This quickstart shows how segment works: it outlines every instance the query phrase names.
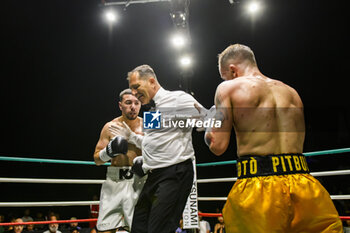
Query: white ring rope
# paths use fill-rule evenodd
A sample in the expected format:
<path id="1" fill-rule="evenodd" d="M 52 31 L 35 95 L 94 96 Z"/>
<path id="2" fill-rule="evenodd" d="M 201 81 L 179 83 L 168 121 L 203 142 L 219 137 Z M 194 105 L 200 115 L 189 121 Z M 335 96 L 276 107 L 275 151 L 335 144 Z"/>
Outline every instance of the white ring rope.
<path id="1" fill-rule="evenodd" d="M 63 201 L 61 202 L 0 202 L 0 207 L 31 207 L 50 206 L 81 206 L 94 205 L 98 205 L 100 201 Z M 198 201 L 226 201 L 228 197 L 198 197 Z M 332 200 L 350 200 L 350 195 L 332 195 L 330 196 Z"/>
<path id="2" fill-rule="evenodd" d="M 224 182 L 232 182 L 237 180 L 237 177 L 232 177 L 234 178 L 222 178 L 206 179 L 199 179 L 198 178 L 197 183 L 209 183 Z"/>
<path id="3" fill-rule="evenodd" d="M 101 184 L 106 180 L 99 180 L 77 179 L 46 179 L 24 178 L 0 178 L 0 183 L 40 183 L 63 184 Z M 63 201 L 61 202 L 0 202 L 0 207 L 17 207 L 50 206 L 75 206 L 98 205 L 100 201 Z M 339 170 L 337 171 L 314 172 L 310 174 L 316 177 L 319 176 L 327 176 L 346 175 L 350 175 L 350 170 Z M 226 182 L 232 182 L 238 179 L 234 177 L 232 178 L 225 178 L 203 179 L 198 179 L 196 183 L 203 183 Z M 226 201 L 228 197 L 198 197 L 198 201 Z M 350 195 L 331 195 L 331 200 L 350 200 Z"/>
<path id="4" fill-rule="evenodd" d="M 334 200 L 349 200 L 350 199 L 350 195 L 330 195 L 331 199 Z"/>
<path id="5" fill-rule="evenodd" d="M 227 199 L 227 197 L 198 197 L 198 201 L 226 201 Z"/>
<path id="6" fill-rule="evenodd" d="M 350 175 L 350 170 L 339 170 L 337 171 L 333 171 L 315 172 L 314 172 L 309 173 L 315 177 L 329 176 L 344 175 Z M 197 183 L 207 183 L 224 182 L 232 182 L 237 180 L 237 177 L 232 177 L 234 178 L 223 178 L 205 179 L 199 179 L 198 178 Z"/>
<path id="7" fill-rule="evenodd" d="M 0 184 L 1 182 L 6 183 L 38 183 L 57 184 L 101 184 L 106 180 L 99 180 L 71 179 L 45 179 L 25 178 L 0 178 Z"/>
<path id="8" fill-rule="evenodd" d="M 25 178 L 0 178 L 0 183 L 41 183 L 62 184 L 101 184 L 106 180 L 99 180 L 77 179 L 47 179 Z M 350 175 L 350 170 L 340 170 L 336 171 L 332 171 L 316 172 L 309 173 L 312 175 L 316 177 L 327 176 L 346 175 Z M 232 182 L 238 180 L 236 179 L 238 178 L 235 177 L 231 178 L 223 178 L 203 179 L 199 179 L 198 178 L 197 183 L 206 183 L 227 182 Z"/>
<path id="9" fill-rule="evenodd" d="M 198 201 L 226 201 L 227 199 L 227 197 L 198 197 Z M 330 195 L 331 199 L 334 200 L 348 200 L 350 199 L 350 195 Z"/>
<path id="10" fill-rule="evenodd" d="M 335 171 L 331 171 L 317 172 L 311 172 L 310 174 L 316 177 L 325 176 L 329 176 L 344 175 L 348 175 L 350 174 L 350 170 L 339 170 Z"/>
<path id="11" fill-rule="evenodd" d="M 55 202 L 51 202 L 45 201 L 47 202 L 0 202 L 0 207 L 33 207 L 52 206 L 82 206 L 95 205 L 99 205 L 99 201 L 69 201 Z"/>

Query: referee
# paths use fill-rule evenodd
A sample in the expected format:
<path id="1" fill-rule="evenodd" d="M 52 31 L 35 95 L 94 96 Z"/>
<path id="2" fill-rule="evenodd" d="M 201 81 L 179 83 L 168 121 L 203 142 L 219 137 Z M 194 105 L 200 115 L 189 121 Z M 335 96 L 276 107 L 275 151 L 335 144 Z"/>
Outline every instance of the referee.
<path id="1" fill-rule="evenodd" d="M 194 158 L 194 151 L 192 143 L 192 128 L 167 127 L 162 127 L 159 129 L 144 130 L 145 134 L 142 140 L 142 165 L 140 165 L 141 176 L 143 172 L 148 173 L 148 178 L 142 190 L 135 208 L 131 232 L 134 233 L 174 233 L 177 228 L 189 194 L 192 186 L 194 173 L 192 161 Z M 195 113 L 194 103 L 198 103 L 192 96 L 182 91 L 170 91 L 163 89 L 160 85 L 152 68 L 148 65 L 141 65 L 132 70 L 128 75 L 129 86 L 135 96 L 140 100 L 142 105 L 148 104 L 154 101 L 155 106 L 152 111 L 159 111 L 162 116 L 187 109 L 193 110 Z"/>

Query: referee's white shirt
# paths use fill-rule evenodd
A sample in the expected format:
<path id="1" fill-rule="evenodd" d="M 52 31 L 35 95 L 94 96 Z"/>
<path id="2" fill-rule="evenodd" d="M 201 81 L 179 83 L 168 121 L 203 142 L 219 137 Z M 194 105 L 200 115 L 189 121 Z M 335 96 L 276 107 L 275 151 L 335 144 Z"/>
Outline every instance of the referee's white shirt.
<path id="1" fill-rule="evenodd" d="M 166 167 L 194 158 L 194 151 L 192 143 L 192 128 L 166 127 L 162 126 L 160 129 L 144 130 L 145 135 L 142 141 L 143 170 L 147 170 Z M 181 91 L 170 91 L 160 88 L 157 92 L 153 99 L 156 106 L 154 111 L 160 110 L 162 124 L 166 117 L 169 120 L 175 114 L 181 114 L 185 113 L 189 115 L 198 115 L 198 111 L 194 108 L 194 103 L 198 103 L 192 96 L 185 92 Z"/>

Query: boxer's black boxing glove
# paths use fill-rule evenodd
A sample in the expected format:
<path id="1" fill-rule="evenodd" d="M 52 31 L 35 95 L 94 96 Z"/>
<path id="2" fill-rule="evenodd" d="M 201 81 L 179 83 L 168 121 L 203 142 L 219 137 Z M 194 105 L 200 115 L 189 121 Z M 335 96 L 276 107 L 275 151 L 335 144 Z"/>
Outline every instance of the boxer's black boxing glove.
<path id="1" fill-rule="evenodd" d="M 106 148 L 106 154 L 112 158 L 113 158 L 117 156 L 117 154 L 126 154 L 128 150 L 128 142 L 124 137 L 120 136 L 117 136 L 111 140 L 108 144 Z"/>
<path id="2" fill-rule="evenodd" d="M 115 157 L 119 154 L 126 154 L 128 150 L 128 142 L 124 137 L 120 136 L 116 136 L 116 137 L 112 139 L 104 149 L 100 151 L 99 156 L 102 161 L 106 162 Z"/>
<path id="3" fill-rule="evenodd" d="M 133 164 L 131 170 L 131 172 L 135 174 L 140 177 L 142 177 L 146 175 L 142 167 L 143 163 L 143 161 L 142 156 L 140 156 L 136 157 L 133 161 Z"/>

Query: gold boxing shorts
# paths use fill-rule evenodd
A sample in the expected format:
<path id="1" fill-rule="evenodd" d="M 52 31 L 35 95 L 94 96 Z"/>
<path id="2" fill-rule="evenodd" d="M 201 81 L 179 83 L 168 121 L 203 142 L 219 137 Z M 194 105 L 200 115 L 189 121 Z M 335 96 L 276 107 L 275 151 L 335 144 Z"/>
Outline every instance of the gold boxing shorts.
<path id="1" fill-rule="evenodd" d="M 256 156 L 244 156 L 238 160 L 237 164 L 238 178 L 228 196 L 223 212 L 225 227 L 227 233 L 343 233 L 343 228 L 342 223 L 328 192 L 309 172 L 305 157 L 301 154 L 284 154 L 282 155 Z"/>

